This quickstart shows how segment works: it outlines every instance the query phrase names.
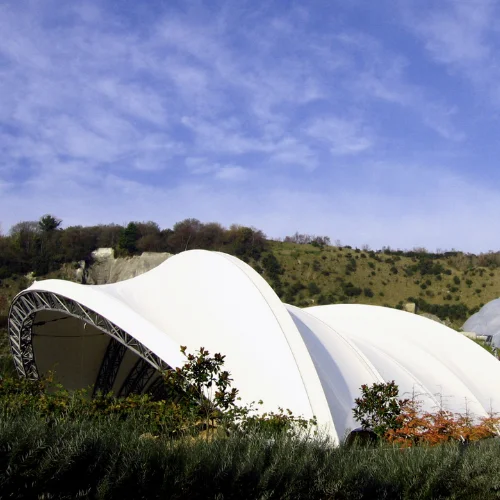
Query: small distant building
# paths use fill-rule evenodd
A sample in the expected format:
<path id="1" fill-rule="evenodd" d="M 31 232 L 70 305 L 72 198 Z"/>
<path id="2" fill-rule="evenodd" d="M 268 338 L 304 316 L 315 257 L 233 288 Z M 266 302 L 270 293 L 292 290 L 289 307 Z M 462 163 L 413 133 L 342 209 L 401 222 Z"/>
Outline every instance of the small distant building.
<path id="1" fill-rule="evenodd" d="M 483 341 L 489 345 L 491 345 L 493 340 L 493 336 L 491 335 L 483 335 L 475 333 L 476 332 L 461 331 L 460 333 L 465 336 L 471 339 L 475 340 L 479 340 Z"/>
<path id="2" fill-rule="evenodd" d="M 410 303 L 405 303 L 403 306 L 403 310 L 410 313 L 415 314 L 416 312 L 416 304 L 412 302 L 408 302 Z"/>

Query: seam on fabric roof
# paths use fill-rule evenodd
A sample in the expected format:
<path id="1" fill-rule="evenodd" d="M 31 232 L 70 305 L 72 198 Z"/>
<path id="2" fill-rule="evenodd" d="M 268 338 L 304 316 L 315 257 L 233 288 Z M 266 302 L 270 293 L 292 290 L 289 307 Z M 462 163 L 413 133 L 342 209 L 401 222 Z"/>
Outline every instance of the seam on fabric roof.
<path id="1" fill-rule="evenodd" d="M 437 362 L 455 377 L 473 396 L 475 400 L 486 415 L 488 412 L 479 399 L 475 393 L 464 380 L 461 376 L 457 375 L 453 369 L 446 363 L 441 359 L 438 358 L 431 352 L 424 351 L 429 355 Z M 420 347 L 420 343 L 415 344 Z"/>
<path id="2" fill-rule="evenodd" d="M 477 396 L 474 391 L 472 391 L 468 385 L 444 360 L 437 357 L 431 352 L 426 350 L 424 344 L 424 352 L 429 356 L 433 358 L 436 363 L 437 363 L 453 376 L 473 397 L 472 403 L 477 403 L 480 409 L 486 413 L 487 411 Z M 377 348 L 373 347 L 381 352 L 383 352 L 399 366 L 406 371 L 407 371 L 400 363 L 395 360 L 395 358 Z M 419 342 L 419 337 L 413 338 L 413 343 L 420 348 L 422 348 L 422 342 Z M 425 318 L 421 317 L 414 318 L 419 320 L 425 320 Z M 374 346 L 369 340 L 365 340 L 369 345 Z M 404 314 L 404 311 L 392 311 L 396 312 Z M 415 379 L 415 377 L 409 371 L 408 373 Z M 398 334 L 396 337 L 401 338 Z M 422 383 L 421 386 L 426 387 Z M 368 307 L 374 307 L 372 306 L 365 306 Z M 381 308 L 381 306 L 375 306 Z M 436 402 L 438 405 L 440 404 Z"/>
<path id="3" fill-rule="evenodd" d="M 361 340 L 360 344 L 367 344 L 374 350 L 380 353 L 385 357 L 392 361 L 396 365 L 412 379 L 425 390 L 427 394 L 434 403 L 439 407 L 441 405 L 435 397 L 434 393 L 431 392 L 425 384 L 410 371 L 405 367 L 391 355 L 384 350 L 379 348 L 375 346 L 369 342 Z"/>
<path id="4" fill-rule="evenodd" d="M 384 379 L 379 372 L 374 366 L 366 355 L 341 333 L 324 321 L 316 316 L 312 314 L 307 313 L 307 311 L 299 308 L 298 309 L 305 312 L 310 316 L 317 320 L 336 333 L 355 353 L 361 361 L 373 375 L 377 378 L 382 382 L 386 382 Z"/>
<path id="5" fill-rule="evenodd" d="M 228 256 L 220 252 L 215 252 L 220 256 L 235 266 L 252 284 L 257 290 L 264 300 L 267 306 L 276 320 L 291 353 L 299 373 L 309 404 L 312 414 L 314 415 L 313 405 L 312 405 L 307 386 L 304 380 L 302 372 L 294 352 L 290 345 L 290 343 L 284 330 L 279 320 L 270 304 L 258 286 L 248 274 Z M 320 379 L 306 345 L 299 333 L 300 340 L 304 346 L 314 368 L 316 376 Z M 278 298 L 286 313 L 290 318 L 295 328 L 297 329 L 294 322 L 286 308 L 279 298 Z M 332 421 L 334 426 L 333 418 L 332 416 Z M 320 380 L 320 386 L 322 386 Z"/>
<path id="6" fill-rule="evenodd" d="M 422 343 L 422 339 L 417 337 L 413 338 L 413 343 L 420 348 L 423 348 L 424 352 L 429 356 L 434 359 L 436 363 L 437 363 L 444 368 L 457 380 L 462 384 L 473 397 L 479 406 L 486 415 L 488 412 L 479 399 L 476 394 L 459 374 L 457 374 L 452 364 L 451 367 L 444 358 L 437 357 L 434 353 L 434 351 L 430 351 L 426 350 L 426 345 Z M 451 330 L 458 335 L 461 335 L 456 332 Z"/>

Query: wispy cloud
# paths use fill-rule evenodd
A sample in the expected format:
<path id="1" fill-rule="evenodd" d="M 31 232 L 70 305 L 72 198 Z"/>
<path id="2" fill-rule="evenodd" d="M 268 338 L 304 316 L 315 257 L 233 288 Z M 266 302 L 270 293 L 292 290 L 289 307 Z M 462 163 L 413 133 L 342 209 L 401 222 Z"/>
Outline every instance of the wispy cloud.
<path id="1" fill-rule="evenodd" d="M 315 119 L 306 129 L 307 134 L 312 137 L 324 142 L 328 145 L 331 153 L 335 155 L 352 154 L 356 154 L 364 151 L 370 148 L 373 144 L 373 140 L 369 131 L 361 124 L 356 121 L 343 119 L 334 117 L 324 118 Z"/>
<path id="2" fill-rule="evenodd" d="M 477 155 L 485 150 L 478 126 L 492 134 L 490 102 L 468 99 L 452 85 L 465 79 L 494 99 L 497 70 L 495 56 L 499 38 L 493 24 L 496 4 L 478 0 L 397 10 L 383 2 L 368 6 L 376 22 L 363 21 L 355 4 L 318 5 L 314 3 L 285 10 L 268 3 L 218 1 L 209 7 L 180 1 L 130 5 L 128 9 L 96 0 L 80 4 L 51 0 L 44 3 L 24 0 L 0 6 L 0 211 L 3 227 L 53 211 L 68 224 L 145 218 L 169 225 L 185 215 L 260 226 L 275 236 L 296 230 L 326 233 L 344 239 L 360 239 L 351 228 L 356 226 L 368 243 L 428 243 L 423 227 L 433 227 L 436 211 L 446 220 L 455 212 L 437 201 L 451 195 L 447 186 L 429 196 L 429 185 L 442 185 L 433 176 L 451 180 L 450 170 L 462 180 L 456 185 L 483 207 L 493 208 L 497 183 L 471 179 L 469 165 L 483 165 L 483 177 L 487 177 L 488 158 Z M 429 230 L 444 248 L 454 234 Z M 412 228 L 414 239 L 395 229 L 401 225 Z M 397 175 L 398 168 L 407 172 L 411 164 L 412 178 Z M 370 203 L 370 218 L 362 213 Z M 390 220 L 386 226 L 373 218 Z"/>
<path id="3" fill-rule="evenodd" d="M 451 1 L 447 0 L 440 4 L 438 8 L 430 10 L 417 8 L 409 20 L 414 28 L 424 39 L 425 46 L 436 60 L 447 64 L 468 65 L 472 63 L 486 62 L 492 54 L 488 39 L 488 31 L 495 27 L 495 2 L 489 0 Z"/>
<path id="4" fill-rule="evenodd" d="M 193 157 L 186 158 L 186 165 L 193 174 L 198 175 L 209 175 L 215 177 L 213 178 L 229 181 L 243 181 L 249 178 L 250 172 L 248 169 L 238 165 L 228 164 L 212 163 L 205 158 Z"/>
<path id="5" fill-rule="evenodd" d="M 478 100 L 486 100 L 498 107 L 500 103 L 500 94 L 497 83 L 500 76 L 500 67 L 497 61 L 497 56 L 500 45 L 496 20 L 500 12 L 498 3 L 491 0 L 475 0 L 454 2 L 450 0 L 446 0 L 433 9 L 422 9 L 420 4 L 413 3 L 406 4 L 403 10 L 406 23 L 409 29 L 421 40 L 425 48 L 436 63 L 446 66 L 451 73 L 459 75 L 474 85 L 476 90 L 481 94 L 473 97 Z"/>
<path id="6" fill-rule="evenodd" d="M 248 173 L 246 169 L 240 166 L 232 165 L 218 165 L 215 173 L 215 177 L 219 179 L 231 181 L 241 181 L 247 179 Z"/>

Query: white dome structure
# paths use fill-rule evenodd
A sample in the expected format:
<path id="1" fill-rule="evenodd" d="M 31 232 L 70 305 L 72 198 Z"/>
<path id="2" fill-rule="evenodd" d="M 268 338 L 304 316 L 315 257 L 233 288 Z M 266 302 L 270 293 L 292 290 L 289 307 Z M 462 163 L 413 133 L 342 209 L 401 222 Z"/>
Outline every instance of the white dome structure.
<path id="1" fill-rule="evenodd" d="M 500 347 L 500 298 L 497 298 L 484 305 L 478 312 L 474 314 L 464 323 L 463 328 L 464 332 L 472 332 L 478 335 L 492 338 L 492 342 L 496 347 Z"/>
<path id="2" fill-rule="evenodd" d="M 500 409 L 500 363 L 483 349 L 453 330 L 431 320 L 394 309 L 363 305 L 331 305 L 303 309 L 283 304 L 265 280 L 248 265 L 227 254 L 198 250 L 192 250 L 173 256 L 155 269 L 130 280 L 108 285 L 90 286 L 59 280 L 38 281 L 14 298 L 9 314 L 9 336 L 17 370 L 22 375 L 33 379 L 53 368 L 62 384 L 71 389 L 92 385 L 95 391 L 112 391 L 119 395 L 159 391 L 162 386 L 159 370 L 180 366 L 184 360 L 178 348 L 184 344 L 191 353 L 200 347 L 226 355 L 225 366 L 230 372 L 244 404 L 263 399 L 262 411 L 286 408 L 306 418 L 315 417 L 334 439 L 340 440 L 348 430 L 359 426 L 352 418 L 352 407 L 362 384 L 395 380 L 402 394 L 416 393 L 429 411 L 442 404 L 454 411 L 470 410 L 477 415 L 486 415 L 490 408 Z"/>

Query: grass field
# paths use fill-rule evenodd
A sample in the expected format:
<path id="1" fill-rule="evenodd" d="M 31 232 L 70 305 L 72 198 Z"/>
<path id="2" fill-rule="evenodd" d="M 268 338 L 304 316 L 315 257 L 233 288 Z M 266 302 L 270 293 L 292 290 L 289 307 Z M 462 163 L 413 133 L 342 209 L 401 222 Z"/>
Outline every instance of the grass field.
<path id="1" fill-rule="evenodd" d="M 489 301 L 500 296 L 500 258 L 496 253 L 479 256 L 467 255 L 457 252 L 439 255 L 433 255 L 422 252 L 412 256 L 399 255 L 391 251 L 375 251 L 333 246 L 317 247 L 310 244 L 299 244 L 269 241 L 270 252 L 276 257 L 282 272 L 279 283 L 262 268 L 262 261 L 251 263 L 269 282 L 286 302 L 303 307 L 319 304 L 340 303 L 361 303 L 399 307 L 411 298 L 443 306 L 457 306 L 463 303 L 467 312 L 450 317 L 450 325 L 458 329 L 470 314 Z M 24 276 L 14 276 L 0 281 L 0 317 L 7 314 L 8 306 L 15 295 L 30 283 Z M 66 265 L 60 270 L 38 279 L 54 278 L 73 279 L 72 265 Z M 444 321 L 447 316 L 447 310 L 435 312 Z"/>
<path id="2" fill-rule="evenodd" d="M 463 303 L 469 310 L 477 308 L 491 300 L 500 296 L 500 269 L 471 264 L 471 260 L 462 255 L 431 259 L 433 268 L 428 266 L 430 273 L 422 274 L 419 258 L 402 256 L 364 250 L 329 246 L 322 248 L 318 248 L 311 245 L 300 245 L 291 243 L 273 242 L 272 249 L 284 271 L 281 279 L 284 286 L 283 300 L 304 307 L 309 305 L 344 302 L 384 305 L 394 307 L 407 301 L 411 297 L 424 300 L 431 304 L 453 305 Z M 452 319 L 451 324 L 457 328 L 463 324 L 464 319 Z M 348 295 L 357 288 L 362 289 L 359 295 Z M 431 274 L 437 270 L 442 265 L 442 272 Z"/>

